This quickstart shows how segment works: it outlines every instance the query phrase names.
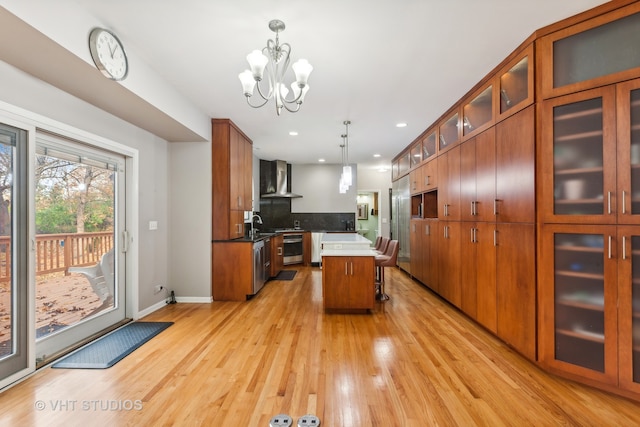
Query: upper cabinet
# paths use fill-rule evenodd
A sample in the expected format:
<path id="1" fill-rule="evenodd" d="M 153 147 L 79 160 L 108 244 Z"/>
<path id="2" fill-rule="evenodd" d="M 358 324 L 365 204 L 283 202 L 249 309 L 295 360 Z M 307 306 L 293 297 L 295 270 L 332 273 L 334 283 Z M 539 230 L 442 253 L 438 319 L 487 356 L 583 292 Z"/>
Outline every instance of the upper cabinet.
<path id="1" fill-rule="evenodd" d="M 542 188 L 543 217 L 546 222 L 595 223 L 609 224 L 613 223 L 640 224 L 640 78 L 631 81 L 544 101 L 542 108 L 542 173 L 544 177 Z"/>
<path id="2" fill-rule="evenodd" d="M 252 141 L 228 119 L 212 119 L 212 240 L 227 240 L 244 236 L 244 211 L 252 211 Z"/>
<path id="3" fill-rule="evenodd" d="M 464 140 L 465 139 L 477 134 L 486 129 L 494 123 L 493 118 L 493 85 L 489 85 L 476 92 L 463 107 L 462 130 Z"/>
<path id="4" fill-rule="evenodd" d="M 503 67 L 497 74 L 495 86 L 498 93 L 495 116 L 496 120 L 500 120 L 521 110 L 534 102 L 534 81 L 533 64 L 534 66 L 533 42 L 521 53 Z"/>
<path id="5" fill-rule="evenodd" d="M 453 113 L 442 122 L 439 127 L 439 144 L 438 148 L 439 152 L 441 152 L 452 147 L 457 144 L 460 140 L 460 127 L 459 123 L 460 119 L 459 113 L 457 111 Z"/>
<path id="6" fill-rule="evenodd" d="M 422 160 L 425 161 L 432 159 L 437 153 L 436 149 L 437 145 L 436 140 L 437 138 L 435 129 L 426 136 L 422 141 Z"/>
<path id="7" fill-rule="evenodd" d="M 636 2 L 630 5 L 555 32 L 539 39 L 537 57 L 539 61 L 539 77 L 538 88 L 543 99 L 575 92 L 633 78 L 640 76 L 640 36 L 640 3 Z"/>

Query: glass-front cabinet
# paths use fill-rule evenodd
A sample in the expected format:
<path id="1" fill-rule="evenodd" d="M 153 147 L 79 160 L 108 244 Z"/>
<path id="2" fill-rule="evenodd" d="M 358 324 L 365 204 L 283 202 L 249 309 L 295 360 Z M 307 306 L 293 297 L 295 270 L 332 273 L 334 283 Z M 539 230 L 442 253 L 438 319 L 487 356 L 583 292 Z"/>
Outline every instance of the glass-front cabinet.
<path id="1" fill-rule="evenodd" d="M 498 80 L 496 84 L 499 96 L 498 109 L 496 116 L 497 120 L 512 114 L 533 103 L 534 88 L 533 69 L 533 43 L 524 50 L 524 53 L 519 56 L 506 65 L 498 74 Z"/>
<path id="2" fill-rule="evenodd" d="M 542 159 L 541 166 L 543 179 L 542 192 L 542 204 L 543 218 L 544 222 L 599 223 L 615 223 L 617 195 L 616 190 L 616 146 L 615 123 L 615 87 L 606 87 L 601 89 L 593 90 L 545 101 L 542 108 L 543 131 L 542 136 Z"/>
<path id="3" fill-rule="evenodd" d="M 617 138 L 618 142 L 617 151 L 617 185 L 619 193 L 619 202 L 618 223 L 639 224 L 640 212 L 640 78 L 617 85 L 616 99 L 618 108 L 617 115 Z"/>
<path id="4" fill-rule="evenodd" d="M 423 139 L 422 144 L 422 159 L 427 160 L 436 155 L 436 132 L 435 130 L 429 134 Z"/>
<path id="5" fill-rule="evenodd" d="M 543 226 L 541 255 L 544 267 L 541 271 L 539 285 L 540 328 L 539 355 L 541 362 L 545 365 L 588 378 L 617 385 L 636 393 L 640 391 L 640 226 L 588 225 L 569 225 L 553 224 Z"/>
<path id="6" fill-rule="evenodd" d="M 616 226 L 606 226 L 550 225 L 543 228 L 542 255 L 544 259 L 539 289 L 541 314 L 540 319 L 541 334 L 539 349 L 541 361 L 548 365 L 589 378 L 609 383 L 617 383 L 617 355 L 618 339 L 617 316 L 617 267 Z"/>
<path id="7" fill-rule="evenodd" d="M 412 146 L 410 150 L 410 169 L 413 169 L 419 165 L 422 161 L 422 145 L 421 141 L 419 141 Z"/>
<path id="8" fill-rule="evenodd" d="M 619 255 L 619 307 L 620 385 L 625 388 L 635 392 L 640 392 L 640 227 L 626 226 L 618 228 L 618 239 L 622 251 Z"/>
<path id="9" fill-rule="evenodd" d="M 455 145 L 459 142 L 460 138 L 459 131 L 459 115 L 456 111 L 440 125 L 439 132 L 439 151 L 442 151 L 451 147 Z"/>
<path id="10" fill-rule="evenodd" d="M 542 158 L 541 167 L 543 179 L 542 190 L 542 209 L 544 222 L 622 224 L 640 224 L 640 78 L 631 81 L 544 101 L 542 108 Z"/>
<path id="11" fill-rule="evenodd" d="M 538 70 L 542 75 L 550 77 L 541 79 L 541 96 L 546 98 L 575 92 L 637 77 L 640 72 L 640 51 L 636 48 L 640 42 L 640 33 L 637 29 L 640 25 L 640 3 L 634 2 L 625 7 L 552 33 L 539 39 L 537 55 L 540 59 L 540 66 Z"/>
<path id="12" fill-rule="evenodd" d="M 463 136 L 466 137 L 477 133 L 485 129 L 493 123 L 493 86 L 491 85 L 483 89 L 468 102 L 463 106 L 463 122 L 462 126 L 463 132 Z"/>

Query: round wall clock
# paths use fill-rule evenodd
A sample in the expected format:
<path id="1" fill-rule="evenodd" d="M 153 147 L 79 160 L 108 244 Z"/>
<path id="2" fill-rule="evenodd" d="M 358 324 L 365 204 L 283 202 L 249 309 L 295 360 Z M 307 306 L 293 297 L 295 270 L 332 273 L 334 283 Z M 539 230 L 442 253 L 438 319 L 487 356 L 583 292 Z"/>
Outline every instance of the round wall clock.
<path id="1" fill-rule="evenodd" d="M 94 28 L 91 32 L 89 38 L 89 47 L 92 58 L 97 68 L 108 78 L 118 81 L 126 78 L 128 71 L 128 60 L 122 44 L 115 34 L 103 28 Z"/>

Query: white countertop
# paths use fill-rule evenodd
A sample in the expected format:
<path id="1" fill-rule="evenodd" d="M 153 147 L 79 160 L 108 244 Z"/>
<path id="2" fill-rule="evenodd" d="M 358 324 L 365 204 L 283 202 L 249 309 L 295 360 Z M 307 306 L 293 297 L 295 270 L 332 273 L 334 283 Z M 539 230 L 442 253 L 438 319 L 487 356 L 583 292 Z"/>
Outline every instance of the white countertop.
<path id="1" fill-rule="evenodd" d="M 365 243 L 371 246 L 371 241 L 357 233 L 323 233 L 321 241 L 323 243 Z"/>
<path id="2" fill-rule="evenodd" d="M 376 256 L 377 254 L 376 252 L 370 249 L 326 249 L 321 252 L 321 256 Z"/>

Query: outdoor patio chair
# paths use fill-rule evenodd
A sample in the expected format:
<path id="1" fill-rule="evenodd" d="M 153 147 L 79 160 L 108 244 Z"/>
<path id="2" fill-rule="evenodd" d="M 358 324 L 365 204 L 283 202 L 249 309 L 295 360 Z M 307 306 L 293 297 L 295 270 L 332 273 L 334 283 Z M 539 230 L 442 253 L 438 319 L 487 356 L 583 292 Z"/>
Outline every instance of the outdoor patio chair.
<path id="1" fill-rule="evenodd" d="M 71 267 L 67 270 L 71 273 L 78 273 L 84 275 L 89 282 L 93 290 L 98 296 L 104 305 L 108 304 L 110 305 L 113 299 L 114 289 L 114 250 L 112 249 L 101 257 L 101 261 L 93 266 L 85 267 Z"/>

